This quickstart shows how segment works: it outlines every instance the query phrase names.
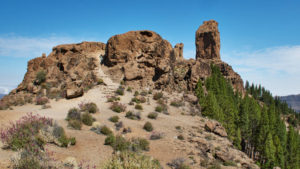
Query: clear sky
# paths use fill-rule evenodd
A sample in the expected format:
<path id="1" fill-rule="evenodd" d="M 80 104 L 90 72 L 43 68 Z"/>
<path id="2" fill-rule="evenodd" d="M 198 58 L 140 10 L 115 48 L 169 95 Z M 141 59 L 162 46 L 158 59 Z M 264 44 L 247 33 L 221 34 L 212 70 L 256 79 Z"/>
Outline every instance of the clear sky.
<path id="1" fill-rule="evenodd" d="M 155 31 L 174 45 L 180 42 L 184 42 L 184 58 L 195 58 L 195 32 L 204 20 L 214 19 L 219 22 L 219 29 L 221 36 L 221 58 L 230 64 L 244 79 L 257 84 L 262 84 L 275 95 L 299 94 L 300 90 L 300 4 L 300 0 L 211 0 L 151 0 L 108 0 L 104 1 L 86 0 L 1 0 L 0 5 L 0 92 L 6 92 L 15 87 L 21 82 L 26 71 L 27 61 L 44 53 L 49 54 L 53 46 L 64 43 L 76 43 L 84 40 L 105 42 L 113 35 L 123 33 L 132 30 L 139 30 L 146 29 Z"/>

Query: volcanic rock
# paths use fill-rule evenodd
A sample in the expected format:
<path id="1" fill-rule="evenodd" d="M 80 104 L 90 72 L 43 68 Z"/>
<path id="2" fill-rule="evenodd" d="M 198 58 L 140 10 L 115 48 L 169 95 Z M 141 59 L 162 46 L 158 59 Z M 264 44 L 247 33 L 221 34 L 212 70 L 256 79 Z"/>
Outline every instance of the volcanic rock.
<path id="1" fill-rule="evenodd" d="M 200 58 L 205 59 L 220 59 L 220 34 L 218 30 L 218 24 L 216 21 L 212 20 L 208 21 L 204 21 L 203 25 L 201 25 L 198 29 L 196 33 L 196 59 Z"/>

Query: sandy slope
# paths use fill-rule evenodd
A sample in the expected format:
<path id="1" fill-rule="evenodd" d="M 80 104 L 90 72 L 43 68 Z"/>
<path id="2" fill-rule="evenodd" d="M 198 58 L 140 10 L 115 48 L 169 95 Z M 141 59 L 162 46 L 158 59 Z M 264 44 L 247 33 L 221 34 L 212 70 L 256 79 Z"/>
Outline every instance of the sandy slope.
<path id="1" fill-rule="evenodd" d="M 195 163 L 192 168 L 200 168 L 200 160 L 204 160 L 199 157 L 200 150 L 197 150 L 197 139 L 203 140 L 208 134 L 213 136 L 216 140 L 209 143 L 216 147 L 224 147 L 232 145 L 226 138 L 222 138 L 210 133 L 203 132 L 204 124 L 207 119 L 197 116 L 184 115 L 189 113 L 190 104 L 186 103 L 184 107 L 176 108 L 169 105 L 169 111 L 170 115 L 160 114 L 156 120 L 147 119 L 148 112 L 153 112 L 157 103 L 152 99 L 152 95 L 146 96 L 149 101 L 142 104 L 144 109 L 141 111 L 142 119 L 138 121 L 125 118 L 125 113 L 115 113 L 109 109 L 110 103 L 105 102 L 108 95 L 113 95 L 119 84 L 112 82 L 99 68 L 99 74 L 107 85 L 97 86 L 85 93 L 83 97 L 70 100 L 62 99 L 58 101 L 51 100 L 49 104 L 52 107 L 48 109 L 42 109 L 40 106 L 29 104 L 19 107 L 13 107 L 13 110 L 0 111 L 0 128 L 4 127 L 8 125 L 9 121 L 14 121 L 29 112 L 52 118 L 65 128 L 68 135 L 76 137 L 77 144 L 69 148 L 62 148 L 52 145 L 48 145 L 47 148 L 54 152 L 54 157 L 59 160 L 62 160 L 69 156 L 75 157 L 78 162 L 85 161 L 85 164 L 98 165 L 102 163 L 110 157 L 112 153 L 111 147 L 104 145 L 105 136 L 93 133 L 88 126 L 84 126 L 82 130 L 78 131 L 67 128 L 67 123 L 65 119 L 70 108 L 77 107 L 80 102 L 95 102 L 101 111 L 93 115 L 101 124 L 106 125 L 114 129 L 114 124 L 107 119 L 114 115 L 118 115 L 126 127 L 131 127 L 133 132 L 125 135 L 126 138 L 137 137 L 141 137 L 149 139 L 151 133 L 144 131 L 143 126 L 147 120 L 153 124 L 155 131 L 163 132 L 165 135 L 163 139 L 150 141 L 150 151 L 146 153 L 160 160 L 161 164 L 166 168 L 168 168 L 166 164 L 175 158 L 182 157 L 188 159 L 192 156 Z M 10 157 L 15 153 L 8 150 L 4 150 L 0 149 L 0 167 L 4 168 L 8 164 Z M 128 104 L 133 97 L 133 92 L 125 92 L 125 96 L 121 96 L 121 102 L 127 105 L 127 110 L 134 110 L 134 106 L 129 106 Z M 174 99 L 182 99 L 182 93 L 175 93 L 171 94 L 165 93 L 166 98 L 169 102 Z M 177 139 L 178 134 L 182 134 L 186 139 L 182 141 Z M 179 125 L 183 128 L 180 132 L 174 128 Z M 113 131 L 117 134 L 119 132 Z"/>

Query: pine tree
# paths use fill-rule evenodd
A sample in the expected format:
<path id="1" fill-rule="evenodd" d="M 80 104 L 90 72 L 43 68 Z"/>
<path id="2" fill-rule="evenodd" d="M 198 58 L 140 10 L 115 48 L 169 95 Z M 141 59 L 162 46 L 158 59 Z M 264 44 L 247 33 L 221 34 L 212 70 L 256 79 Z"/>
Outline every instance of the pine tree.
<path id="1" fill-rule="evenodd" d="M 282 168 L 284 168 L 284 150 L 281 143 L 280 144 L 280 140 L 278 136 L 275 136 L 274 141 L 274 146 L 276 147 L 275 160 L 275 165 L 273 166 L 278 166 Z"/>
<path id="2" fill-rule="evenodd" d="M 276 149 L 273 143 L 273 141 L 271 133 L 268 133 L 264 146 L 263 156 L 264 158 L 263 165 L 262 169 L 263 168 L 269 169 L 274 167 L 275 159 L 275 155 Z"/>
<path id="3" fill-rule="evenodd" d="M 295 132 L 293 127 L 291 126 L 289 126 L 289 128 L 287 140 L 287 145 L 286 150 L 287 148 L 286 155 L 286 168 L 289 169 L 298 169 L 299 167 L 299 149 L 298 151 L 299 145 L 299 141 L 297 137 L 299 137 L 299 135 L 297 135 L 297 132 Z"/>
<path id="4" fill-rule="evenodd" d="M 241 133 L 240 128 L 237 128 L 236 133 L 233 144 L 234 144 L 240 151 L 242 147 L 241 146 L 241 142 L 242 138 L 241 137 Z"/>
<path id="5" fill-rule="evenodd" d="M 208 92 L 208 94 L 204 102 L 204 104 L 202 110 L 202 114 L 209 117 L 217 120 L 221 122 L 225 121 L 224 120 L 223 114 L 222 111 L 217 102 L 217 100 L 215 96 L 212 92 Z"/>

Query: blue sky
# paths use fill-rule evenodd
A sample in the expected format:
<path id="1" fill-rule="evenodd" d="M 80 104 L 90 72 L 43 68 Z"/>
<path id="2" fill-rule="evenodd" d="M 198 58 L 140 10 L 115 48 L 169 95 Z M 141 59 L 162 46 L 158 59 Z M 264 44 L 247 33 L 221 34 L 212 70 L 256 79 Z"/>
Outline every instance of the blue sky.
<path id="1" fill-rule="evenodd" d="M 6 92 L 15 87 L 21 82 L 26 71 L 27 61 L 35 57 L 41 56 L 43 52 L 49 54 L 53 46 L 64 43 L 75 43 L 83 41 L 99 41 L 106 42 L 111 36 L 129 31 L 146 29 L 155 31 L 174 45 L 180 42 L 184 42 L 184 58 L 195 58 L 195 32 L 204 20 L 214 19 L 219 22 L 219 28 L 221 36 L 221 58 L 230 64 L 244 79 L 264 86 L 276 95 L 300 94 L 300 30 L 300 2 L 295 0 L 244 0 L 217 0 L 211 1 L 203 0 L 169 1 L 155 0 L 151 1 L 137 0 L 118 0 L 110 1 L 90 0 L 86 1 L 80 0 L 35 0 L 20 1 L 12 0 L 1 0 L 0 6 L 0 92 Z"/>

